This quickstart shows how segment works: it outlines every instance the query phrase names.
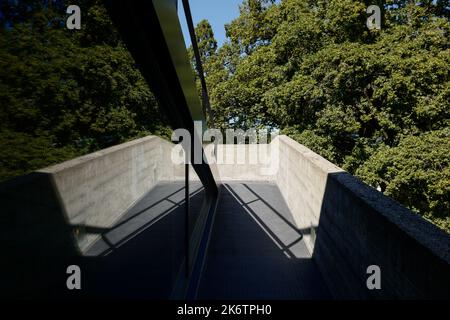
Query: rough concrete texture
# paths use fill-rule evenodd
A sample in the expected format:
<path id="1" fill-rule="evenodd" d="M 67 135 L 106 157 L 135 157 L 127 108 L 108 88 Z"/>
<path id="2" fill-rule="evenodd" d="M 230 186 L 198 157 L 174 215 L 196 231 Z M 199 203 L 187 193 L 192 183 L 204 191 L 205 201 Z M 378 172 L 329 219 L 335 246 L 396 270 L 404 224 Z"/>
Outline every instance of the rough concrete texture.
<path id="1" fill-rule="evenodd" d="M 221 181 L 274 181 L 277 167 L 276 158 L 272 158 L 272 153 L 276 155 L 275 148 L 276 148 L 275 144 L 264 144 L 260 145 L 250 144 L 235 145 L 227 144 L 219 144 L 217 147 L 217 151 L 216 164 L 218 176 Z"/>
<path id="2" fill-rule="evenodd" d="M 311 253 L 314 249 L 314 234 L 311 229 L 316 230 L 319 223 L 321 209 L 327 181 L 328 174 L 344 171 L 302 145 L 285 136 L 277 137 L 279 145 L 279 168 L 276 178 L 277 183 L 289 207 L 293 213 L 298 228 L 304 231 L 305 235 L 305 242 Z"/>
<path id="3" fill-rule="evenodd" d="M 137 201 L 160 181 L 171 181 L 184 179 L 184 165 L 174 165 L 170 159 L 173 144 L 158 137 L 151 136 L 119 145 L 37 171 L 51 175 L 70 223 L 74 225 L 85 225 L 93 227 L 109 227 L 116 221 Z M 93 236 L 86 236 L 78 244 L 83 253 L 97 237 Z"/>
<path id="4" fill-rule="evenodd" d="M 315 258 L 323 273 L 328 276 L 328 284 L 336 297 L 353 298 L 422 298 L 429 299 L 433 298 L 448 299 L 450 295 L 449 235 L 396 202 L 358 180 L 347 173 L 329 175 L 323 201 L 314 254 Z M 367 268 L 370 264 L 381 267 L 381 290 L 366 290 Z"/>
<path id="5" fill-rule="evenodd" d="M 279 136 L 280 166 L 277 177 L 277 184 L 294 216 L 297 225 L 304 233 L 304 238 L 332 293 L 337 298 L 450 298 L 450 236 L 416 214 L 299 144 L 287 137 Z M 381 269 L 381 290 L 368 290 L 366 284 L 368 276 L 367 267 L 371 265 L 378 265 Z"/>

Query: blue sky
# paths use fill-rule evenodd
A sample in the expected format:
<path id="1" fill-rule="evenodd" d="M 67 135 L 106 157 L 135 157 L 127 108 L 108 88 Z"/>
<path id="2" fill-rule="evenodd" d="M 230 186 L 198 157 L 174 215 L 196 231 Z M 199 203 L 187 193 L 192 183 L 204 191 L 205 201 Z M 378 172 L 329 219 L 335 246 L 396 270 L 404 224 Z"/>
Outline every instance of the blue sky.
<path id="1" fill-rule="evenodd" d="M 226 39 L 224 25 L 230 22 L 239 16 L 239 6 L 242 2 L 242 0 L 189 0 L 193 21 L 195 26 L 203 19 L 207 19 L 210 23 L 213 29 L 214 34 L 219 46 L 223 44 Z M 183 7 L 180 0 L 178 9 L 181 23 L 186 44 L 190 46 L 190 38 L 185 19 Z"/>

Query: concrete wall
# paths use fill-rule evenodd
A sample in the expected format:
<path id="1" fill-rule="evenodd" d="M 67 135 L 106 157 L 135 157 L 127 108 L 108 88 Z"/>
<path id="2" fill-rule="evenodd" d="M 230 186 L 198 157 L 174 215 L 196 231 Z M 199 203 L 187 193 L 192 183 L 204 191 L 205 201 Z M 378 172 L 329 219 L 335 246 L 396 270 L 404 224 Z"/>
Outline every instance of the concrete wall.
<path id="1" fill-rule="evenodd" d="M 427 221 L 357 179 L 300 144 L 285 136 L 279 136 L 267 146 L 241 145 L 218 145 L 217 150 L 218 162 L 214 170 L 217 181 L 238 180 L 275 181 L 293 214 L 297 226 L 303 233 L 305 242 L 335 297 L 340 298 L 398 297 L 403 298 L 450 298 L 450 237 Z M 42 224 L 52 226 L 54 231 L 44 233 L 51 235 L 64 231 L 64 235 L 59 236 L 70 248 L 70 236 L 62 226 L 66 218 L 68 223 L 102 227 L 109 227 L 131 206 L 160 181 L 184 180 L 184 165 L 174 165 L 171 159 L 173 144 L 157 137 L 151 136 L 107 149 L 42 170 L 29 177 L 0 188 L 0 195 L 5 206 L 12 213 L 6 216 L 13 221 L 3 221 L 4 225 L 12 225 L 10 234 L 2 234 L 7 238 L 16 239 L 16 233 L 28 230 L 21 239 L 22 247 L 18 241 L 10 242 L 21 248 L 10 248 L 14 252 L 25 252 L 24 256 L 30 255 L 27 239 L 33 236 L 33 232 L 45 234 L 35 226 Z M 369 291 L 366 286 L 367 275 L 366 268 L 371 265 L 381 266 L 382 289 Z M 83 252 L 95 240 L 96 236 L 79 238 L 79 247 Z M 51 237 L 45 240 L 49 248 L 58 243 Z M 47 212 L 47 216 L 38 216 L 31 213 L 37 210 Z M 198 179 L 191 169 L 191 180 Z M 61 252 L 53 249 L 44 252 Z M 20 206 L 20 201 L 30 198 Z M 258 158 L 250 158 L 258 152 Z M 45 222 L 51 218 L 52 224 Z"/>
<path id="2" fill-rule="evenodd" d="M 3 245 L 3 254 L 5 263 L 0 264 L 0 273 L 8 275 L 2 282 L 0 297 L 37 298 L 50 297 L 61 298 L 60 294 L 65 291 L 67 275 L 65 271 L 68 265 L 80 263 L 78 258 L 80 251 L 84 253 L 99 236 L 91 234 L 85 235 L 82 227 L 79 236 L 74 235 L 72 225 L 82 225 L 108 228 L 125 213 L 127 209 L 149 191 L 160 181 L 184 181 L 185 173 L 185 165 L 174 165 L 171 159 L 173 144 L 158 137 L 149 136 L 90 154 L 7 181 L 0 184 L 0 200 L 2 205 L 0 241 Z M 190 176 L 193 181 L 199 179 L 192 169 Z"/>
<path id="3" fill-rule="evenodd" d="M 61 205 L 64 209 L 70 224 L 94 227 L 107 228 L 114 224 L 126 211 L 160 181 L 184 181 L 185 173 L 185 168 L 183 164 L 177 165 L 171 160 L 174 144 L 155 136 L 150 136 L 109 148 L 50 167 L 38 171 L 38 173 L 48 175 L 54 183 L 54 187 L 60 196 Z M 244 180 L 273 181 L 276 176 L 269 170 L 271 164 L 275 163 L 271 157 L 271 151 L 266 144 L 257 150 L 255 145 L 217 145 L 218 165 L 212 165 L 216 180 Z M 91 234 L 87 235 L 83 233 L 81 228 L 81 235 L 78 239 L 78 245 L 83 253 L 99 236 Z M 190 166 L 190 180 L 195 181 L 199 180 L 194 170 Z M 208 159 L 212 160 L 212 149 L 210 149 Z M 182 159 L 181 155 L 178 160 Z"/>
<path id="4" fill-rule="evenodd" d="M 285 136 L 278 137 L 279 147 L 280 165 L 277 176 L 277 183 L 289 207 L 294 215 L 297 224 L 304 234 L 304 239 L 325 279 L 333 295 L 337 298 L 450 298 L 450 236 L 401 205 L 347 173 L 308 149 Z M 378 265 L 381 269 L 381 290 L 368 290 L 366 284 L 368 276 L 367 267 L 371 265 Z"/>
<path id="5" fill-rule="evenodd" d="M 109 227 L 123 215 L 126 210 L 157 184 L 161 180 L 167 181 L 184 179 L 184 165 L 173 165 L 170 156 L 173 144 L 153 135 L 103 150 L 47 168 L 38 171 L 38 172 L 50 175 L 60 196 L 62 204 L 70 223 L 76 225 L 85 225 L 99 227 Z M 98 237 L 93 235 L 80 237 L 79 246 L 83 252 Z"/>
<path id="6" fill-rule="evenodd" d="M 279 145 L 279 167 L 276 178 L 277 184 L 289 207 L 293 215 L 298 228 L 302 230 L 304 234 L 304 240 L 310 252 L 314 252 L 314 232 L 318 225 L 328 176 L 331 173 L 343 172 L 344 171 L 304 146 L 285 136 L 280 136 L 276 138 Z"/>
<path id="7" fill-rule="evenodd" d="M 216 159 L 217 174 L 220 181 L 275 181 L 277 165 L 276 159 L 272 157 L 272 153 L 276 154 L 276 148 L 275 144 L 268 145 L 242 144 L 237 145 L 231 144 L 217 144 Z"/>

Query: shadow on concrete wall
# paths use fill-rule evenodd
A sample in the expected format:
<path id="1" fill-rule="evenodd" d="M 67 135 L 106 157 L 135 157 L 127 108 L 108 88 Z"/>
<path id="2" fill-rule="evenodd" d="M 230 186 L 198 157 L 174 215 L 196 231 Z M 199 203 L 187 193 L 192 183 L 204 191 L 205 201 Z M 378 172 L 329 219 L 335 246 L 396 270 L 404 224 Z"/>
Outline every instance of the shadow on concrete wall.
<path id="1" fill-rule="evenodd" d="M 292 219 L 272 203 L 270 184 L 243 184 L 238 188 L 225 185 L 220 203 L 212 236 L 207 265 L 200 292 L 200 298 L 312 298 L 329 297 L 326 288 L 317 285 L 323 277 L 334 298 L 366 299 L 377 298 L 433 298 L 448 299 L 450 295 L 450 236 L 411 211 L 346 173 L 332 173 L 328 175 L 322 203 L 319 223 L 309 235 L 315 236 L 313 259 L 304 256 L 303 236 L 311 230 L 297 230 Z M 76 246 L 73 231 L 51 176 L 44 173 L 33 173 L 0 184 L 1 212 L 0 216 L 2 253 L 1 272 L 2 276 L 0 296 L 5 297 L 30 298 L 78 298 L 83 297 L 168 298 L 178 275 L 183 254 L 183 220 L 184 208 L 181 202 L 174 202 L 175 210 L 162 210 L 160 216 L 144 218 L 143 214 L 154 207 L 155 202 L 138 209 L 123 221 L 139 219 L 145 222 L 136 229 L 125 229 L 125 238 L 116 243 L 106 256 L 82 257 Z M 83 289 L 81 293 L 68 291 L 66 287 L 66 267 L 72 264 L 81 265 Z M 381 267 L 381 290 L 367 290 L 367 268 L 370 264 Z M 191 195 L 192 212 L 199 211 L 203 198 L 201 193 Z M 93 232 L 109 232 L 93 228 Z M 322 278 L 315 269 L 316 264 L 319 268 Z"/>
<path id="2" fill-rule="evenodd" d="M 345 172 L 328 174 L 320 215 L 319 225 L 315 229 L 315 244 L 313 257 L 320 269 L 332 294 L 337 298 L 352 299 L 387 299 L 391 298 L 406 299 L 431 298 L 450 299 L 450 236 L 432 224 L 403 206 Z M 368 290 L 366 283 L 369 276 L 366 268 L 371 265 L 378 265 L 381 270 L 381 290 Z"/>
<path id="3" fill-rule="evenodd" d="M 1 212 L 0 216 L 2 255 L 1 272 L 2 276 L 0 293 L 1 297 L 35 298 L 60 297 L 60 285 L 66 283 L 66 267 L 75 261 L 78 254 L 77 249 L 74 245 L 74 238 L 57 191 L 50 175 L 42 173 L 33 173 L 0 184 L 0 196 Z"/>
<path id="4" fill-rule="evenodd" d="M 185 256 L 185 202 L 181 200 L 177 202 L 172 202 L 178 192 L 184 195 L 184 187 L 180 189 L 180 184 L 173 183 L 165 185 L 159 185 L 138 203 L 114 226 L 104 233 L 103 239 L 109 239 L 109 244 L 98 242 L 88 251 L 89 257 L 83 257 L 82 269 L 85 270 L 84 277 L 85 286 L 82 291 L 82 297 L 91 298 L 162 299 L 170 299 L 177 282 L 184 277 L 183 263 Z M 191 212 L 194 214 L 199 212 L 204 199 L 204 191 L 202 187 L 191 192 L 190 202 Z M 150 202 L 143 210 L 141 205 Z M 159 206 L 166 201 L 167 207 Z M 167 186 L 176 191 L 167 191 Z M 164 187 L 166 192 L 161 191 Z"/>
<path id="5" fill-rule="evenodd" d="M 183 270 L 182 265 L 185 255 L 184 234 L 185 228 L 184 183 L 173 183 L 157 186 L 127 212 L 115 226 L 108 228 L 99 228 L 88 226 L 71 225 L 68 219 L 57 189 L 50 175 L 43 173 L 34 173 L 0 184 L 2 260 L 1 269 L 2 278 L 0 296 L 5 298 L 38 299 L 130 298 L 146 298 L 166 299 L 171 297 L 173 288 Z M 98 240 L 89 251 L 90 255 L 86 256 L 79 251 L 74 234 L 74 229 L 81 229 L 85 232 L 93 234 L 102 234 L 103 239 L 109 239 L 108 244 Z M 190 203 L 191 207 L 191 232 L 194 227 L 196 216 L 202 206 L 204 197 L 204 189 L 192 187 Z M 68 290 L 66 286 L 68 275 L 65 270 L 72 264 L 79 266 L 81 270 L 81 290 Z"/>

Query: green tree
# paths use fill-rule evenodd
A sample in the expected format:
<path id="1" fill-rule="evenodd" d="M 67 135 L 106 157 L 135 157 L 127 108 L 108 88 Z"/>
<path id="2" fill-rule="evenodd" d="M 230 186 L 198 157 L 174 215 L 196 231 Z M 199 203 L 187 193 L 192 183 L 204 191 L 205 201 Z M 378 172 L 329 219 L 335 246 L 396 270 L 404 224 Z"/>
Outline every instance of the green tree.
<path id="1" fill-rule="evenodd" d="M 414 149 L 406 146 L 408 139 L 416 140 L 433 136 L 450 126 L 449 86 L 450 60 L 448 5 L 443 1 L 389 1 L 383 6 L 383 1 L 341 0 L 284 0 L 277 4 L 267 1 L 244 1 L 238 18 L 227 25 L 228 42 L 207 60 L 217 63 L 207 75 L 211 100 L 223 126 L 240 128 L 261 127 L 278 129 L 352 173 L 357 173 L 367 182 L 372 183 L 383 176 L 383 172 L 375 170 L 376 161 L 390 163 L 393 154 L 384 150 L 397 150 L 406 158 L 429 152 L 424 146 Z M 387 194 L 447 229 L 448 210 L 449 196 L 436 196 L 448 186 L 448 177 L 437 174 L 439 170 L 423 168 L 423 172 L 430 175 L 430 179 L 416 184 L 412 178 L 401 188 L 414 190 L 411 194 L 426 194 L 425 200 L 413 196 L 409 198 L 386 189 Z M 366 26 L 366 8 L 371 4 L 381 5 L 383 9 L 383 29 L 370 31 Z M 445 170 L 447 164 L 439 158 L 447 150 L 441 139 L 435 154 Z M 394 170 L 388 179 L 401 178 L 405 171 Z M 411 175 L 414 176 L 414 168 L 420 164 L 411 162 Z"/>
<path id="2" fill-rule="evenodd" d="M 169 132 L 160 113 L 155 99 L 113 26 L 104 7 L 97 0 L 84 0 L 80 5 L 83 9 L 82 30 L 69 30 L 64 26 L 66 1 L 53 2 L 41 1 L 25 2 L 29 9 L 24 10 L 22 1 L 15 7 L 11 2 L 8 14 L 3 16 L 3 27 L 0 32 L 0 114 L 1 131 L 0 138 L 2 171 L 0 179 L 4 179 L 42 167 L 151 133 L 165 135 Z"/>
<path id="3" fill-rule="evenodd" d="M 450 175 L 450 128 L 428 132 L 415 136 L 405 136 L 396 147 L 383 146 L 360 167 L 356 172 L 359 177 L 373 186 L 380 188 L 382 192 L 396 199 L 446 230 L 450 230 Z"/>

